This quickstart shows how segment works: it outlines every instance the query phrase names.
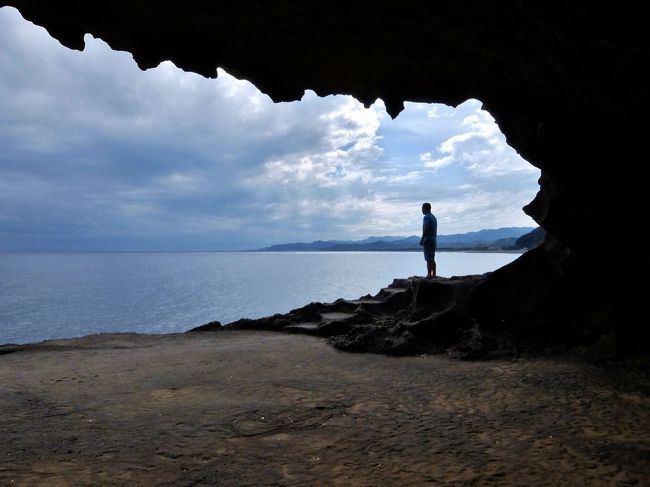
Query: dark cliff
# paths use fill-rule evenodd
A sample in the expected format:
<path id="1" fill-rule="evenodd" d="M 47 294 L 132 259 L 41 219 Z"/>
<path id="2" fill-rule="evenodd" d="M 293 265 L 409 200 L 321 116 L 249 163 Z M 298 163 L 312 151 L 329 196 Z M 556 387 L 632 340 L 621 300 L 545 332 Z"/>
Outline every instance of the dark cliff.
<path id="1" fill-rule="evenodd" d="M 455 2 L 341 1 L 256 1 L 220 2 L 190 0 L 177 4 L 162 2 L 0 0 L 0 5 L 15 5 L 26 19 L 43 26 L 66 46 L 82 50 L 85 32 L 104 39 L 115 49 L 130 51 L 141 68 L 150 68 L 167 59 L 183 69 L 214 77 L 218 66 L 238 77 L 248 79 L 276 101 L 299 99 L 307 88 L 321 95 L 349 93 L 368 105 L 382 97 L 391 116 L 397 116 L 406 100 L 456 105 L 469 98 L 478 98 L 497 121 L 508 141 L 525 159 L 542 170 L 539 195 L 524 209 L 546 232 L 545 242 L 508 266 L 475 283 L 476 288 L 449 318 L 464 324 L 468 319 L 484 330 L 515 330 L 529 345 L 570 347 L 596 344 L 603 354 L 629 355 L 645 351 L 648 332 L 643 320 L 641 290 L 631 282 L 647 262 L 640 238 L 614 242 L 605 235 L 622 232 L 637 221 L 645 204 L 645 182 L 638 175 L 638 166 L 645 158 L 645 123 L 649 94 L 643 73 L 649 57 L 647 18 L 641 6 L 616 2 L 531 3 L 510 1 Z"/>

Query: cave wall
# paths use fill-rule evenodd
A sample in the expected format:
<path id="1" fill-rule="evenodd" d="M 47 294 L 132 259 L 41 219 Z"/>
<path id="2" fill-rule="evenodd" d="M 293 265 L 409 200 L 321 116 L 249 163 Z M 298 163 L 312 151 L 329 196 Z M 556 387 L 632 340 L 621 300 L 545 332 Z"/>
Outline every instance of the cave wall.
<path id="1" fill-rule="evenodd" d="M 512 327 L 533 347 L 540 343 L 572 346 L 600 342 L 617 355 L 644 352 L 648 327 L 635 317 L 643 310 L 642 288 L 631 282 L 646 267 L 645 246 L 638 233 L 645 222 L 639 218 L 645 205 L 645 183 L 639 171 L 647 158 L 642 142 L 649 95 L 643 70 L 650 58 L 647 19 L 639 8 L 617 2 L 530 3 L 514 1 L 321 1 L 264 0 L 159 2 L 44 0 L 0 0 L 0 6 L 16 6 L 25 18 L 46 28 L 52 36 L 71 49 L 83 49 L 85 33 L 104 39 L 113 49 L 130 51 L 142 70 L 156 66 L 167 59 L 183 69 L 214 78 L 217 66 L 253 83 L 275 101 L 298 100 L 308 88 L 320 95 L 351 94 L 368 106 L 381 97 L 392 117 L 399 115 L 404 101 L 445 103 L 453 106 L 476 97 L 494 117 L 508 141 L 525 159 L 542 170 L 539 194 L 525 209 L 547 232 L 547 242 L 531 254 L 494 273 L 472 298 L 471 314 L 486 328 Z"/>

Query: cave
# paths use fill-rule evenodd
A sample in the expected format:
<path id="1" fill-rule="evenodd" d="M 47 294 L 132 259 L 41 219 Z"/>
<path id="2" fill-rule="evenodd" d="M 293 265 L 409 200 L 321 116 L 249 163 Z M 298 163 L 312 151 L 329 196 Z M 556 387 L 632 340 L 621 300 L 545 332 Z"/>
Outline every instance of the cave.
<path id="1" fill-rule="evenodd" d="M 524 352 L 582 350 L 588 358 L 623 358 L 646 353 L 647 326 L 643 318 L 641 287 L 646 258 L 640 227 L 645 185 L 638 168 L 645 159 L 643 126 L 649 95 L 642 69 L 649 56 L 648 30 L 640 6 L 608 3 L 533 4 L 518 2 L 341 1 L 319 2 L 262 1 L 214 2 L 191 0 L 178 4 L 157 2 L 8 0 L 0 4 L 17 8 L 25 19 L 43 27 L 67 48 L 83 50 L 85 33 L 104 39 L 113 49 L 131 52 L 140 69 L 149 69 L 168 59 L 183 70 L 214 78 L 219 67 L 238 78 L 248 80 L 276 102 L 299 100 L 308 88 L 321 96 L 336 94 L 352 95 L 368 107 L 380 97 L 392 118 L 399 115 L 405 101 L 457 105 L 471 98 L 478 99 L 496 120 L 509 145 L 541 171 L 540 192 L 524 209 L 546 231 L 545 243 L 483 279 L 464 283 L 470 290 L 451 317 L 459 323 L 472 319 L 485 338 L 512 338 Z"/>

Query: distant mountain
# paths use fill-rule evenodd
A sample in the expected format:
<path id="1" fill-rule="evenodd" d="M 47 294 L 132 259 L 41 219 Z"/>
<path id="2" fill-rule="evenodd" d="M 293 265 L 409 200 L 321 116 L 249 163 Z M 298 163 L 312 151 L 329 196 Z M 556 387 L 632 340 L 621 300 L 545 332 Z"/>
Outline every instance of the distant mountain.
<path id="1" fill-rule="evenodd" d="M 523 235 L 517 239 L 513 246 L 517 249 L 525 249 L 523 248 L 531 249 L 536 247 L 542 243 L 545 237 L 545 231 L 541 227 L 537 227 L 530 232 Z"/>
<path id="2" fill-rule="evenodd" d="M 358 241 L 354 242 L 357 243 L 370 243 L 380 241 L 390 241 L 401 240 L 405 238 L 406 237 L 400 236 L 382 236 L 378 237 L 372 236 L 365 239 Z"/>
<path id="3" fill-rule="evenodd" d="M 505 238 L 500 239 L 490 242 L 488 246 L 489 248 L 508 249 L 515 249 L 514 245 L 517 239 L 513 237 Z"/>
<path id="4" fill-rule="evenodd" d="M 478 231 L 461 234 L 443 235 L 438 235 L 438 247 L 445 248 L 451 248 L 473 246 L 480 247 L 489 245 L 498 240 L 512 238 L 516 239 L 532 230 L 532 227 L 505 227 L 496 229 L 486 229 Z"/>
<path id="5" fill-rule="evenodd" d="M 295 243 L 279 244 L 259 249 L 256 251 L 355 251 L 388 250 L 419 250 L 419 236 L 401 237 L 391 236 L 371 237 L 357 241 L 317 241 L 309 243 Z M 441 235 L 437 236 L 438 249 L 513 249 L 518 238 L 535 230 L 531 227 L 506 227 L 497 229 L 487 229 L 463 234 Z"/>
<path id="6" fill-rule="evenodd" d="M 340 241 L 319 241 L 321 240 L 308 243 L 295 243 L 279 244 L 255 250 L 262 251 L 312 251 L 327 250 L 331 247 L 340 243 L 345 243 Z"/>

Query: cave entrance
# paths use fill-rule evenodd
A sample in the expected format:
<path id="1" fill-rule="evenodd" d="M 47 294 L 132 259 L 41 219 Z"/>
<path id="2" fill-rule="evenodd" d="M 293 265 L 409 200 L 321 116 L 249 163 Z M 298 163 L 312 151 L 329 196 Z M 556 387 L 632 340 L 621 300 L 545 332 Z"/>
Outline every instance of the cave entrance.
<path id="1" fill-rule="evenodd" d="M 451 235 L 507 227 L 531 227 L 535 224 L 520 210 L 536 194 L 539 172 L 516 155 L 478 100 L 469 100 L 457 107 L 408 103 L 396 120 L 389 117 L 381 100 L 366 108 L 351 96 L 318 96 L 308 90 L 300 101 L 276 104 L 251 84 L 220 71 L 216 80 L 181 71 L 168 61 L 143 73 L 128 53 L 112 51 L 106 43 L 87 34 L 84 52 L 69 50 L 8 7 L 0 10 L 0 251 L 27 251 L 40 253 L 15 255 L 2 275 L 5 286 L 0 303 L 13 317 L 0 340 L 16 343 L 88 333 L 124 331 L 156 332 L 179 331 L 216 319 L 225 321 L 283 313 L 315 300 L 327 302 L 374 293 L 397 277 L 423 275 L 424 265 L 418 245 L 410 241 L 416 252 L 327 253 L 269 258 L 261 253 L 204 253 L 195 251 L 252 250 L 283 243 L 316 242 L 316 249 L 377 250 L 379 245 L 395 246 L 421 232 L 421 204 L 429 200 L 438 218 L 438 235 Z M 439 276 L 474 274 L 492 270 L 516 258 L 517 254 L 492 253 L 489 267 L 475 262 L 479 253 L 439 252 Z M 55 332 L 22 325 L 47 321 Z M 503 236 L 493 235 L 478 245 L 491 246 Z M 157 251 L 193 252 L 169 257 Z M 143 257 L 121 251 L 147 251 Z M 59 315 L 47 314 L 55 302 Z M 452 258 L 466 266 L 452 268 Z M 100 328 L 89 328 L 89 323 L 102 323 Z M 368 245 L 352 249 L 344 245 Z"/>

